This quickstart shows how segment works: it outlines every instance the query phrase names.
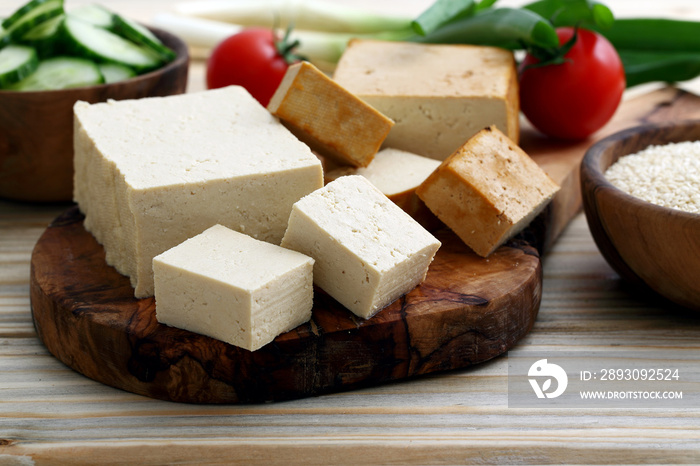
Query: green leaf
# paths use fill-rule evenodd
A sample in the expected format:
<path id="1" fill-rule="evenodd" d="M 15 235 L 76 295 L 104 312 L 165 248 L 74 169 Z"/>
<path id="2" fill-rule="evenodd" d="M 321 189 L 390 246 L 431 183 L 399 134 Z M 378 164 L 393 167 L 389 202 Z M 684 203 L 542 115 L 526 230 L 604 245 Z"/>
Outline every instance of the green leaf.
<path id="1" fill-rule="evenodd" d="M 700 51 L 700 22 L 692 21 L 650 18 L 625 18 L 616 20 L 611 29 L 598 31 L 603 35 L 618 49 L 633 50 L 653 50 L 678 52 L 682 51 L 695 52 Z"/>
<path id="2" fill-rule="evenodd" d="M 475 10 L 478 12 L 492 7 L 498 0 L 481 0 L 476 6 Z"/>
<path id="3" fill-rule="evenodd" d="M 535 12 L 545 18 L 549 19 L 555 27 L 568 26 L 594 26 L 598 28 L 605 29 L 611 27 L 614 21 L 614 16 L 611 10 L 606 6 L 598 1 L 590 0 L 540 0 L 525 6 L 522 8 Z"/>
<path id="4" fill-rule="evenodd" d="M 700 75 L 700 53 L 694 52 L 677 52 L 642 50 L 623 50 L 618 51 L 626 73 L 627 87 L 630 87 L 649 82 L 666 82 L 670 83 L 690 80 Z"/>
<path id="5" fill-rule="evenodd" d="M 417 34 L 424 36 L 434 31 L 444 25 L 457 19 L 473 14 L 474 8 L 474 0 L 436 0 L 433 4 L 411 23 L 412 27 Z"/>
<path id="6" fill-rule="evenodd" d="M 558 37 L 552 25 L 541 16 L 529 10 L 510 8 L 498 8 L 481 11 L 473 16 L 449 23 L 424 37 L 413 38 L 416 42 L 439 43 L 459 43 L 496 46 L 511 49 L 522 49 L 522 44 L 539 46 L 545 48 L 558 47 Z"/>
<path id="7" fill-rule="evenodd" d="M 531 42 L 535 45 L 546 47 L 554 45 L 554 46 L 558 45 L 558 37 L 556 33 L 552 27 L 545 22 L 537 22 L 534 26 L 531 35 Z"/>
<path id="8" fill-rule="evenodd" d="M 597 2 L 588 2 L 593 5 L 591 5 L 590 9 L 592 13 L 593 21 L 596 26 L 600 28 L 606 29 L 611 28 L 615 20 L 614 16 L 611 10 L 606 6 L 601 3 Z"/>

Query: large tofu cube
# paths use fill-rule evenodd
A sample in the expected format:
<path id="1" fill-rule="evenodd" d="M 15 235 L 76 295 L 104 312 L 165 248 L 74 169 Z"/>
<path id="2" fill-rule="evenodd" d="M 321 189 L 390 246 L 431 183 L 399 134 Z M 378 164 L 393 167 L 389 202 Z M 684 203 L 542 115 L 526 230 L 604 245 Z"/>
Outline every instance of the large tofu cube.
<path id="1" fill-rule="evenodd" d="M 85 226 L 105 248 L 107 262 L 123 274 L 129 276 L 137 298 L 153 295 L 152 258 L 217 223 L 278 245 L 284 233 L 293 202 L 323 185 L 322 167 L 317 157 L 240 86 L 177 96 L 92 104 L 78 102 L 75 106 L 75 158 L 74 197 L 85 216 Z"/>
<path id="2" fill-rule="evenodd" d="M 424 226 L 429 229 L 440 223 L 415 193 L 418 186 L 440 165 L 440 161 L 393 148 L 385 148 L 378 152 L 372 162 L 366 167 L 339 167 L 324 173 L 325 182 L 330 182 L 342 176 L 353 175 L 360 175 L 366 178 L 391 200 Z"/>
<path id="3" fill-rule="evenodd" d="M 464 242 L 482 257 L 488 256 L 500 245 L 528 225 L 531 221 L 550 201 L 559 187 L 524 151 L 493 126 L 483 130 L 473 137 L 440 165 L 417 190 L 418 195 L 441 221 L 453 230 Z"/>
<path id="4" fill-rule="evenodd" d="M 297 327 L 310 319 L 313 300 L 313 259 L 300 253 L 261 241 L 219 225 L 215 225 L 207 230 L 160 254 L 153 259 L 155 284 L 156 318 L 161 323 L 203 334 L 251 351 L 258 349 L 271 341 L 278 335 Z"/>
<path id="5" fill-rule="evenodd" d="M 341 177 L 295 203 L 289 220 L 289 224 L 281 245 L 314 257 L 314 283 L 359 317 L 367 319 L 421 283 L 436 252 L 441 243 L 361 175 Z"/>
<path id="6" fill-rule="evenodd" d="M 397 148 L 442 161 L 484 127 L 494 125 L 517 143 L 519 135 L 519 107 L 516 63 L 512 53 L 499 48 L 468 45 L 425 44 L 369 40 L 353 40 L 342 56 L 334 74 L 335 81 L 396 122 L 385 141 L 385 146 Z"/>
<path id="7" fill-rule="evenodd" d="M 272 114 L 280 118 L 285 125 L 298 137 L 316 151 L 341 163 L 359 167 L 366 167 L 372 160 L 391 129 L 393 122 L 369 105 L 340 86 L 308 62 L 301 62 L 289 67 L 281 83 L 268 104 L 268 108 Z"/>

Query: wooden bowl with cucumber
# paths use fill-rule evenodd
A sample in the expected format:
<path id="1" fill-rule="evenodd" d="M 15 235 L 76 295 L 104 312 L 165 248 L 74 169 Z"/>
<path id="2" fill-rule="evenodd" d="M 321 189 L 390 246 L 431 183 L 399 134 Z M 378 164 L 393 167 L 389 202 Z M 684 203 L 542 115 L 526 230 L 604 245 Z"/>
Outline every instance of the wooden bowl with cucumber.
<path id="1" fill-rule="evenodd" d="M 185 93 L 189 60 L 187 45 L 175 36 L 164 31 L 147 28 L 93 3 L 73 10 L 64 7 L 63 0 L 32 0 L 3 21 L 0 30 L 0 198 L 34 202 L 59 202 L 72 200 L 73 170 L 73 106 L 77 101 L 96 102 L 171 95 Z"/>

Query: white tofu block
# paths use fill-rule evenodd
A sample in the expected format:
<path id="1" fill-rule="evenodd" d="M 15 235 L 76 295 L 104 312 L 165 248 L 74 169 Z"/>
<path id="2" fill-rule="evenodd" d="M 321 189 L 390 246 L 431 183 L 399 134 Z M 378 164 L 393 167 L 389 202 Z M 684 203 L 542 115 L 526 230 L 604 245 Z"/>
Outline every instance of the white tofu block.
<path id="1" fill-rule="evenodd" d="M 355 39 L 349 43 L 334 72 L 335 81 L 395 122 L 385 142 L 385 146 L 404 150 L 442 161 L 484 127 L 494 125 L 517 143 L 519 135 L 519 107 L 516 63 L 512 52 L 500 48 L 458 44 L 423 44 L 408 42 Z"/>
<path id="2" fill-rule="evenodd" d="M 300 253 L 261 241 L 219 225 L 216 225 L 153 258 L 157 320 L 162 323 L 212 337 L 233 345 L 253 351 L 269 343 L 278 335 L 293 329 L 310 319 L 313 300 L 313 259 Z"/>
<path id="3" fill-rule="evenodd" d="M 153 295 L 152 258 L 217 223 L 263 240 L 278 244 L 284 233 L 291 208 L 298 199 L 323 185 L 322 166 L 316 156 L 240 86 L 226 88 L 176 96 L 90 104 L 79 101 L 75 106 L 75 157 L 74 198 L 85 215 L 85 226 L 105 248 L 107 263 L 130 278 L 137 298 Z"/>
<path id="4" fill-rule="evenodd" d="M 393 148 L 385 148 L 377 153 L 373 160 L 367 167 L 359 168 L 346 166 L 333 169 L 324 173 L 325 182 L 330 182 L 342 176 L 353 175 L 360 175 L 366 178 L 391 200 L 429 230 L 441 224 L 425 205 L 423 201 L 415 194 L 416 190 L 439 165 L 440 161 Z"/>
<path id="5" fill-rule="evenodd" d="M 385 148 L 377 153 L 372 162 L 366 167 L 339 167 L 324 174 L 327 182 L 333 181 L 341 176 L 354 175 L 360 175 L 366 178 L 390 199 L 399 198 L 413 192 L 440 164 L 440 161 L 393 148 Z"/>
<path id="6" fill-rule="evenodd" d="M 355 314 L 366 319 L 414 288 L 423 281 L 435 254 L 441 243 L 361 175 L 342 176 L 294 204 L 287 229 L 281 245 L 314 257 L 314 283 Z"/>

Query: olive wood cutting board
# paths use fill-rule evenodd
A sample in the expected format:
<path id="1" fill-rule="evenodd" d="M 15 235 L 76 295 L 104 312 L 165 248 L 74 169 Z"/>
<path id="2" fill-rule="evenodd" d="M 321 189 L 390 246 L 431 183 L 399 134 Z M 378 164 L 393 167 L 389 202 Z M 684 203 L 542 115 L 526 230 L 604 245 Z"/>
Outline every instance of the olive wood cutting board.
<path id="1" fill-rule="evenodd" d="M 103 249 L 83 227 L 83 218 L 76 206 L 57 218 L 47 229 L 34 248 L 31 263 L 31 295 L 33 316 L 38 335 L 50 352 L 72 369 L 103 383 L 146 396 L 179 402 L 210 403 L 262 402 L 302 397 L 384 383 L 439 371 L 462 368 L 489 360 L 506 352 L 531 330 L 538 312 L 542 289 L 541 258 L 581 206 L 578 168 L 585 151 L 596 139 L 637 123 L 695 116 L 700 108 L 699 98 L 669 87 L 625 102 L 609 125 L 593 139 L 575 144 L 548 140 L 524 126 L 521 145 L 562 187 L 554 201 L 523 233 L 486 259 L 476 256 L 447 228 L 435 232 L 442 243 L 424 283 L 367 321 L 357 318 L 320 290 L 316 290 L 312 320 L 287 333 L 253 353 L 204 336 L 157 323 L 154 298 L 135 299 L 128 279 L 106 264 Z"/>

